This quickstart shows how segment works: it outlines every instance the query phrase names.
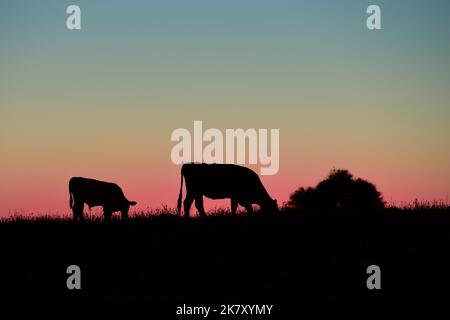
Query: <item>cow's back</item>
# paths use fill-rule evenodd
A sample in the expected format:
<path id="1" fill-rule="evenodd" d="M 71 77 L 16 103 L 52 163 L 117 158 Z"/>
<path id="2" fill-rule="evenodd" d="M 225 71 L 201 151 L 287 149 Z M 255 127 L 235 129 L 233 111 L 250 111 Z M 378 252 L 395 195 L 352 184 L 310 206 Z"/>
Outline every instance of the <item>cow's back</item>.
<path id="1" fill-rule="evenodd" d="M 262 185 L 259 178 L 256 173 L 246 167 L 230 164 L 185 164 L 182 170 L 186 180 L 186 187 L 188 191 L 202 194 L 213 199 L 228 198 L 238 195 L 259 192 Z"/>

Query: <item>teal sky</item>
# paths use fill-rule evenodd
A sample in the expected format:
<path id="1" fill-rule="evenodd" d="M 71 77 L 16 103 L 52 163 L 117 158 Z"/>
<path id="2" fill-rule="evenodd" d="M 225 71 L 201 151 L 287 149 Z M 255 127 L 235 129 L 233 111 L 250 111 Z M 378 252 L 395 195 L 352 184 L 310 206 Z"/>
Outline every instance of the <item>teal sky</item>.
<path id="1" fill-rule="evenodd" d="M 447 1 L 270 1 L 91 1 L 4 1 L 0 4 L 1 14 L 0 30 L 2 57 L 0 61 L 3 72 L 16 72 L 33 65 L 35 73 L 50 77 L 52 72 L 64 72 L 71 77 L 73 89 L 85 89 L 98 81 L 93 70 L 105 76 L 121 74 L 125 80 L 145 78 L 145 86 L 150 81 L 157 88 L 177 89 L 194 95 L 199 88 L 186 88 L 185 83 L 188 79 L 193 86 L 196 80 L 203 86 L 202 78 L 215 75 L 228 85 L 233 78 L 234 88 L 252 82 L 256 91 L 274 84 L 263 75 L 283 76 L 283 88 L 279 88 L 281 94 L 298 90 L 299 77 L 307 89 L 320 80 L 321 87 L 330 90 L 327 81 L 334 81 L 337 76 L 344 80 L 357 77 L 367 71 L 378 81 L 379 89 L 388 88 L 394 84 L 401 90 L 407 85 L 427 86 L 438 90 L 447 85 L 449 72 L 448 55 L 450 50 L 448 13 L 450 5 Z M 381 6 L 383 31 L 369 32 L 365 26 L 365 8 L 372 2 Z M 82 32 L 71 32 L 65 29 L 66 6 L 75 3 L 82 8 Z M 432 75 L 434 81 L 423 82 L 428 73 Z M 202 93 L 216 95 L 217 87 Z M 233 76 L 248 71 L 239 81 Z M 1 77 L 2 84 L 7 85 L 7 77 Z M 410 80 L 402 86 L 398 79 Z M 59 85 L 65 88 L 65 84 L 58 80 Z M 414 79 L 420 73 L 423 79 Z"/>

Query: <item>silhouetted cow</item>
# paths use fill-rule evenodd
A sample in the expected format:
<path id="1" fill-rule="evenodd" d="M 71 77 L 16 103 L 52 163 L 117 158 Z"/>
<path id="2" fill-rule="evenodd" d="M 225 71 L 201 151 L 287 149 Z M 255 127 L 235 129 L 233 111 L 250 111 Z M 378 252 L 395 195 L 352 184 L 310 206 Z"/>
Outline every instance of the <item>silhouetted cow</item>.
<path id="1" fill-rule="evenodd" d="M 178 214 L 181 214 L 181 209 L 183 181 L 184 176 L 186 187 L 186 196 L 183 203 L 184 205 L 185 216 L 189 217 L 190 208 L 194 199 L 196 208 L 202 216 L 206 216 L 203 204 L 203 196 L 213 199 L 218 199 L 231 198 L 231 213 L 235 214 L 238 204 L 246 208 L 248 213 L 253 212 L 252 204 L 258 204 L 262 210 L 267 212 L 278 211 L 277 202 L 271 198 L 262 184 L 257 174 L 248 168 L 236 165 L 228 164 L 199 164 L 191 163 L 189 164 L 184 164 L 181 169 L 181 184 L 177 207 Z"/>
<path id="2" fill-rule="evenodd" d="M 75 220 L 83 220 L 83 211 L 84 203 L 86 203 L 89 207 L 102 206 L 105 220 L 109 220 L 113 212 L 120 211 L 123 218 L 127 218 L 130 204 L 132 206 L 136 205 L 136 201 L 129 201 L 124 195 L 123 191 L 117 184 L 79 177 L 72 177 L 69 182 L 70 206 L 73 212 L 73 216 Z"/>

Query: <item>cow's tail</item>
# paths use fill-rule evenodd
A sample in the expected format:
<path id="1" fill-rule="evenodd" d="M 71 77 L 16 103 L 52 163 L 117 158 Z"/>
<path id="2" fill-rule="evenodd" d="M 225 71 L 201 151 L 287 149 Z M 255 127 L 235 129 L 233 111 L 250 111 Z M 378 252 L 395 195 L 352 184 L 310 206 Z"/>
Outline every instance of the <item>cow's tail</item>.
<path id="1" fill-rule="evenodd" d="M 69 205 L 71 209 L 73 208 L 73 204 L 74 200 L 73 199 L 72 190 L 71 181 L 69 181 L 69 197 L 70 197 L 69 201 Z"/>
<path id="2" fill-rule="evenodd" d="M 183 181 L 184 171 L 183 172 L 184 164 L 181 169 L 181 179 L 179 195 L 177 203 L 177 214 L 180 215 L 181 215 L 182 196 L 183 185 Z"/>
<path id="3" fill-rule="evenodd" d="M 73 207 L 73 197 L 71 192 L 69 190 L 70 199 L 69 203 L 71 210 Z"/>

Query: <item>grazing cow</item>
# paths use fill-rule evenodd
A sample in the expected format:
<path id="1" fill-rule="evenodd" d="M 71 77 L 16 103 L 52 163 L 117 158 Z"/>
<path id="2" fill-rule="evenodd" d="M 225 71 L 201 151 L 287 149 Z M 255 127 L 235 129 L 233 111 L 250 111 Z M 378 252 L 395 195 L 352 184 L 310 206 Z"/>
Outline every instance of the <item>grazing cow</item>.
<path id="1" fill-rule="evenodd" d="M 123 191 L 117 184 L 79 177 L 72 177 L 69 182 L 70 206 L 73 212 L 73 216 L 75 220 L 83 220 L 83 211 L 84 204 L 85 202 L 89 207 L 102 206 L 103 208 L 105 222 L 111 218 L 113 212 L 120 211 L 123 218 L 127 218 L 130 204 L 132 206 L 136 205 L 136 201 L 129 201 L 124 195 Z"/>
<path id="2" fill-rule="evenodd" d="M 213 199 L 218 199 L 231 198 L 231 213 L 235 215 L 238 204 L 246 208 L 248 214 L 253 212 L 252 204 L 258 204 L 263 211 L 269 212 L 278 211 L 277 202 L 270 197 L 256 173 L 248 168 L 231 164 L 202 164 L 191 163 L 182 165 L 181 172 L 181 183 L 177 207 L 178 214 L 181 215 L 181 208 L 183 184 L 183 176 L 185 180 L 186 190 L 186 196 L 183 203 L 184 207 L 185 216 L 189 217 L 190 208 L 194 199 L 196 208 L 202 216 L 206 216 L 203 204 L 203 196 Z"/>

